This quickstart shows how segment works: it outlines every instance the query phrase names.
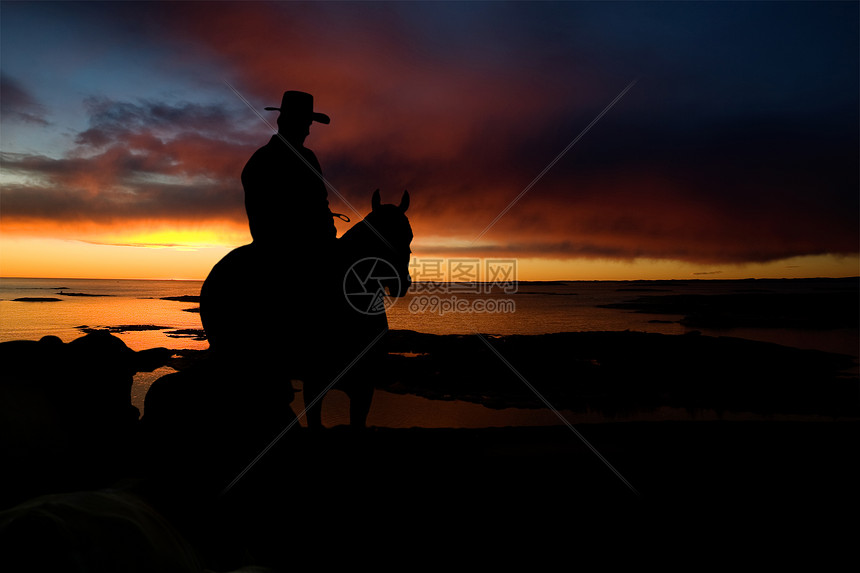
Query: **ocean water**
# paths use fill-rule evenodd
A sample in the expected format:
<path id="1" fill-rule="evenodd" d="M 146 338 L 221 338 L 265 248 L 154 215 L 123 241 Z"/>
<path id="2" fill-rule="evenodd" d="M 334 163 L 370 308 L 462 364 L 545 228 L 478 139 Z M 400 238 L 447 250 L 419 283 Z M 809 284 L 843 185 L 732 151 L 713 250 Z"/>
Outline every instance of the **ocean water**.
<path id="1" fill-rule="evenodd" d="M 38 279 L 0 278 L 0 341 L 19 339 L 36 340 L 46 335 L 54 335 L 67 342 L 84 335 L 84 327 L 117 329 L 128 326 L 156 326 L 164 328 L 148 330 L 126 330 L 114 333 L 135 351 L 157 347 L 199 349 L 208 348 L 208 344 L 188 336 L 177 337 L 171 332 L 179 330 L 202 330 L 199 313 L 188 311 L 198 306 L 196 302 L 163 300 L 168 297 L 198 296 L 202 281 L 181 281 L 58 279 Z M 17 299 L 57 299 L 43 302 L 25 302 Z"/>
<path id="2" fill-rule="evenodd" d="M 677 323 L 681 315 L 654 315 L 601 307 L 601 305 L 624 302 L 642 295 L 702 294 L 713 295 L 749 292 L 810 293 L 844 292 L 845 284 L 828 281 L 577 281 L 520 283 L 512 293 L 497 289 L 487 292 L 483 285 L 462 284 L 425 286 L 416 285 L 405 298 L 393 299 L 387 311 L 390 328 L 438 334 L 536 334 L 572 331 L 613 331 L 630 330 L 680 335 L 694 329 L 715 336 L 731 336 L 858 355 L 857 329 L 819 330 L 766 329 L 762 328 L 692 329 Z M 203 281 L 148 280 L 0 278 L 0 341 L 40 338 L 52 334 L 67 342 L 84 334 L 84 328 L 110 328 L 133 350 L 157 347 L 199 349 L 208 348 L 208 343 L 195 337 L 202 330 L 196 301 L 167 299 L 198 296 Z M 270 312 L 273 305 L 305 304 L 286 299 L 274 291 L 270 297 L 261 296 L 260 312 Z M 55 299 L 49 302 L 26 302 L 15 299 Z"/>
<path id="3" fill-rule="evenodd" d="M 845 283 L 822 280 L 726 281 L 695 280 L 691 281 L 605 281 L 521 282 L 510 292 L 469 283 L 441 284 L 416 284 L 407 296 L 392 301 L 388 309 L 389 327 L 436 334 L 536 334 L 571 331 L 636 331 L 678 335 L 693 330 L 678 323 L 680 315 L 654 315 L 600 307 L 646 295 L 693 294 L 724 294 L 748 292 L 799 293 L 824 293 L 845 290 Z M 200 338 L 202 327 L 196 301 L 202 281 L 50 279 L 0 278 L 0 342 L 18 339 L 36 340 L 50 334 L 68 342 L 84 334 L 86 328 L 109 328 L 133 350 L 160 347 L 175 349 L 206 349 L 209 344 Z M 552 411 L 492 411 L 475 404 L 439 403 L 415 397 L 378 394 L 369 420 L 370 424 L 391 426 L 438 425 L 453 427 L 561 423 Z M 747 328 L 710 329 L 696 328 L 705 335 L 738 337 L 859 356 L 860 338 L 856 327 L 828 330 Z M 142 410 L 144 394 L 153 380 L 173 370 L 166 368 L 137 375 L 132 400 Z M 346 422 L 340 413 L 346 411 L 345 401 L 335 391 L 325 403 L 324 412 L 329 425 Z M 261 297 L 260 312 L 271 312 L 271 306 L 295 304 L 274 291 L 269 297 Z"/>

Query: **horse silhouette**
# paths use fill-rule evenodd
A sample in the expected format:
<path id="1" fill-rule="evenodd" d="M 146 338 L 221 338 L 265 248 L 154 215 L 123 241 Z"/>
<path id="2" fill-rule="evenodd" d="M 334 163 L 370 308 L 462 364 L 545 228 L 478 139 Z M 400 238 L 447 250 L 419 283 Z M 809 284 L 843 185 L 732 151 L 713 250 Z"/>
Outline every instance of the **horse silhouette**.
<path id="1" fill-rule="evenodd" d="M 330 261 L 311 260 L 290 253 L 301 253 L 300 245 L 290 245 L 281 251 L 261 247 L 253 243 L 236 248 L 215 265 L 201 288 L 200 309 L 201 319 L 213 353 L 248 365 L 248 376 L 267 379 L 246 382 L 256 388 L 262 383 L 283 388 L 294 379 L 302 380 L 308 427 L 320 429 L 322 400 L 328 390 L 334 388 L 344 391 L 350 399 L 350 426 L 365 427 L 384 350 L 378 342 L 388 330 L 385 290 L 393 297 L 404 297 L 411 283 L 408 271 L 413 233 L 405 213 L 409 205 L 409 193 L 404 191 L 399 205 L 382 204 L 377 189 L 373 194 L 371 212 L 336 241 L 336 247 Z M 263 307 L 263 298 L 272 290 L 273 280 L 281 280 L 276 300 Z"/>

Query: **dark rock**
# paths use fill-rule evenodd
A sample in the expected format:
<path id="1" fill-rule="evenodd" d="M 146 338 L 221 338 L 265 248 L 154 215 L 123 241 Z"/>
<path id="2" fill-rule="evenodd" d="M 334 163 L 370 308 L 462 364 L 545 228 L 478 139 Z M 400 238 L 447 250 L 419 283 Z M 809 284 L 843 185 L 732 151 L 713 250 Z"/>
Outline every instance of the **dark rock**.
<path id="1" fill-rule="evenodd" d="M 798 414 L 836 416 L 860 416 L 856 376 L 845 373 L 857 367 L 853 357 L 734 338 L 704 336 L 696 330 L 686 335 L 666 335 L 636 332 L 580 332 L 527 336 L 430 335 L 409 331 L 391 331 L 388 338 L 386 362 L 387 380 L 379 386 L 392 385 L 397 393 L 410 393 L 433 399 L 449 398 L 475 402 L 494 407 L 546 407 L 540 395 L 556 408 L 577 411 L 595 410 L 609 416 L 652 411 L 663 406 L 722 412 L 751 412 L 761 414 Z M 408 358 L 405 353 L 418 354 Z"/>
<path id="2" fill-rule="evenodd" d="M 3 502 L 25 499 L 32 495 L 102 485 L 123 473 L 136 452 L 139 426 L 139 411 L 132 405 L 130 393 L 134 373 L 162 367 L 170 359 L 171 351 L 159 348 L 138 352 L 131 350 L 119 339 L 106 332 L 95 332 L 65 344 L 57 337 L 47 336 L 38 341 L 19 340 L 0 343 L 0 458 L 4 463 Z"/>
<path id="3" fill-rule="evenodd" d="M 0 513 L 0 568 L 6 571 L 62 571 L 66 572 L 103 571 L 202 573 L 198 558 L 191 546 L 166 519 L 140 498 L 129 493 L 116 491 L 85 491 L 42 496 Z"/>
<path id="4" fill-rule="evenodd" d="M 185 302 L 193 302 L 200 303 L 200 295 L 180 295 L 182 296 L 177 296 L 161 297 L 160 300 L 174 301 Z"/>
<path id="5" fill-rule="evenodd" d="M 205 330 L 201 329 L 178 329 L 176 330 L 170 330 L 165 332 L 165 335 L 172 338 L 193 338 L 194 340 L 203 341 L 207 340 Z"/>
<path id="6" fill-rule="evenodd" d="M 77 293 L 73 292 L 69 293 L 64 292 L 60 292 L 56 294 L 63 296 L 82 297 L 109 297 L 115 295 L 103 294 L 99 294 Z"/>
<path id="7" fill-rule="evenodd" d="M 296 422 L 296 416 L 290 405 L 295 395 L 290 380 L 274 380 L 271 371 L 256 369 L 253 363 L 237 363 L 206 352 L 199 352 L 191 362 L 186 361 L 180 371 L 162 376 L 151 385 L 146 395 L 142 428 L 145 439 L 146 464 L 154 475 L 192 481 L 195 488 L 217 493 L 283 430 Z"/>
<path id="8" fill-rule="evenodd" d="M 166 326 L 150 325 L 124 325 L 97 327 L 83 326 L 75 327 L 85 333 L 92 333 L 103 332 L 116 334 L 126 332 L 154 331 L 155 330 L 165 330 L 171 327 Z"/>

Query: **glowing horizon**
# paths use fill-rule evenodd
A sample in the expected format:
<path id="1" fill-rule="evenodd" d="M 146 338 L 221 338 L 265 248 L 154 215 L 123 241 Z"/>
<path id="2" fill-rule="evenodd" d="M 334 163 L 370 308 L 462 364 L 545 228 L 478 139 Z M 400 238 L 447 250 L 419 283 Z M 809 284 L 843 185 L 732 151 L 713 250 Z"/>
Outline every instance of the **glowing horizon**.
<path id="1" fill-rule="evenodd" d="M 234 247 L 230 245 L 186 244 L 180 247 L 157 244 L 146 246 L 37 238 L 5 237 L 0 240 L 0 278 L 19 278 L 140 279 L 145 280 L 203 280 L 216 262 Z M 823 255 L 800 257 L 763 263 L 726 264 L 706 265 L 680 261 L 656 260 L 627 261 L 576 259 L 560 260 L 511 257 L 517 261 L 516 278 L 521 281 L 664 280 L 717 279 L 722 280 L 776 278 L 839 278 L 860 276 L 860 257 Z M 414 245 L 413 263 L 423 260 L 493 259 L 498 257 L 465 257 L 460 253 L 421 252 L 420 245 Z"/>

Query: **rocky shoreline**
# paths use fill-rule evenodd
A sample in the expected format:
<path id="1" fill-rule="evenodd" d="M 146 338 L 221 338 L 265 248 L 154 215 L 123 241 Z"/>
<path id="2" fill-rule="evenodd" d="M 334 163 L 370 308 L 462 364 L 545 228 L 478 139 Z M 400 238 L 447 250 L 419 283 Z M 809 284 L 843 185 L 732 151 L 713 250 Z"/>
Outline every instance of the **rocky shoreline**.
<path id="1" fill-rule="evenodd" d="M 736 338 L 703 336 L 697 333 L 670 335 L 636 332 L 584 332 L 531 335 L 492 336 L 480 335 L 430 335 L 409 331 L 391 331 L 386 342 L 390 369 L 385 390 L 417 394 L 428 398 L 466 400 L 492 407 L 546 407 L 539 394 L 557 408 L 576 411 L 597 410 L 610 417 L 638 411 L 651 411 L 662 406 L 700 410 L 753 412 L 766 415 L 787 414 L 814 414 L 830 416 L 858 416 L 856 361 L 853 357 Z"/>

